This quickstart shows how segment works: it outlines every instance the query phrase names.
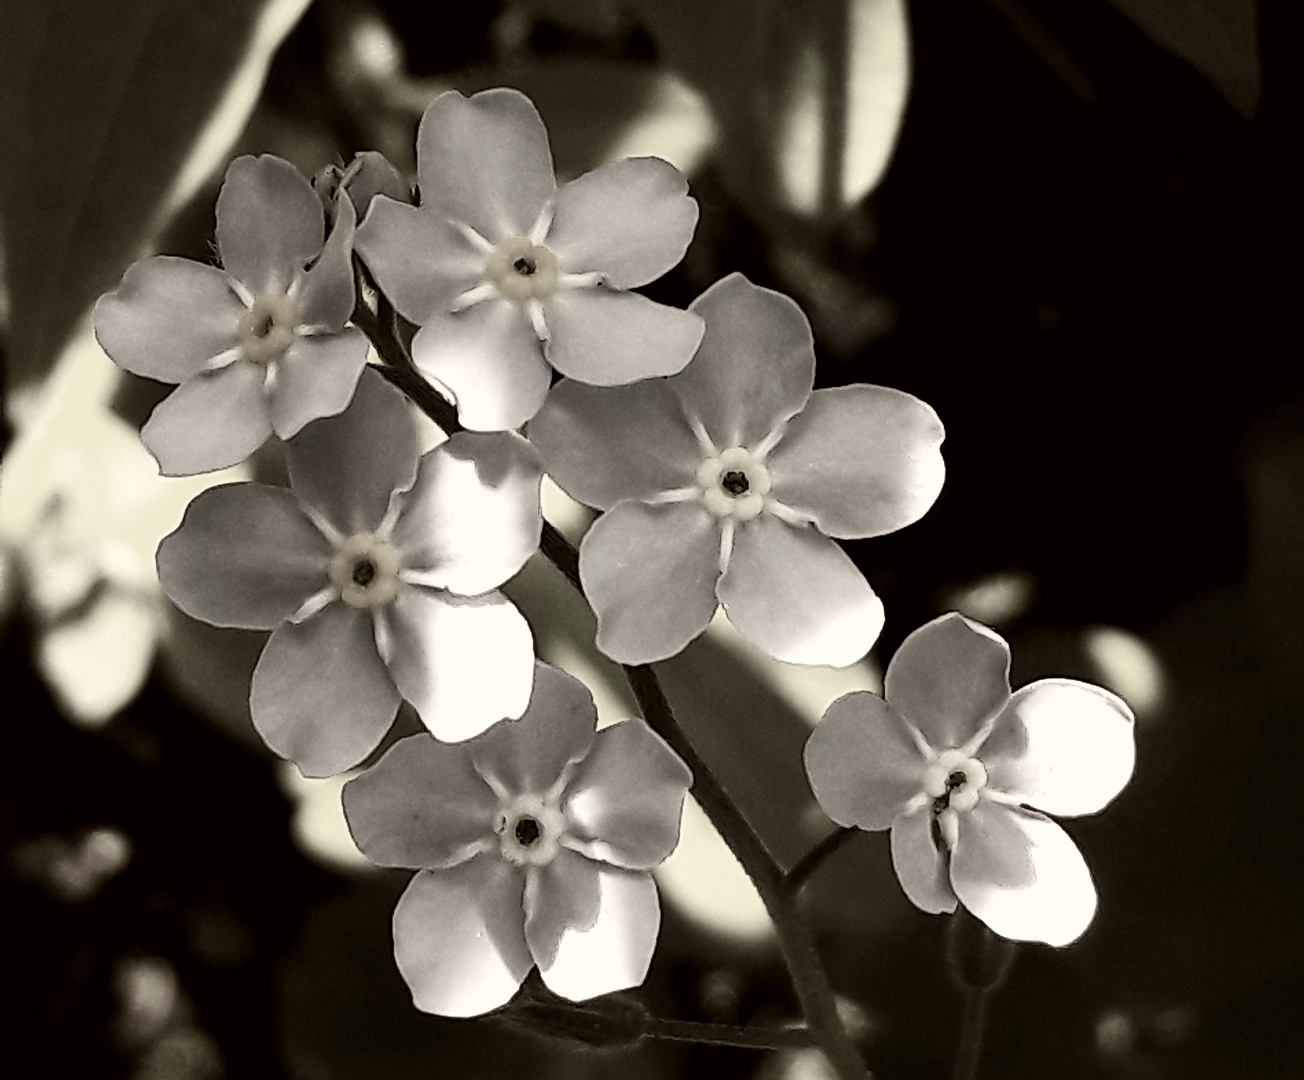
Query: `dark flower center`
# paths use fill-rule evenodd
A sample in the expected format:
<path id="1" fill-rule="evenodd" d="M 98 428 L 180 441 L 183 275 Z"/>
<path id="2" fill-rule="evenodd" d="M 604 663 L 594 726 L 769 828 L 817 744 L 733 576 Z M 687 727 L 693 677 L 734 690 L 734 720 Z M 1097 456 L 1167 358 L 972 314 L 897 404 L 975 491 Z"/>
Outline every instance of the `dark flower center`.
<path id="1" fill-rule="evenodd" d="M 351 579 L 354 584 L 364 589 L 375 579 L 376 571 L 375 563 L 368 559 L 360 559 L 355 563 L 351 573 Z"/>
<path id="2" fill-rule="evenodd" d="M 523 276 L 531 276 L 536 272 L 537 266 L 534 260 L 524 256 L 519 256 L 513 263 L 513 269 L 519 274 Z"/>
<path id="3" fill-rule="evenodd" d="M 947 780 L 947 786 L 948 790 L 954 790 L 964 785 L 967 781 L 966 773 L 958 769 L 951 772 Z"/>
<path id="4" fill-rule="evenodd" d="M 528 816 L 523 816 L 517 820 L 514 829 L 514 837 L 522 847 L 532 847 L 541 838 L 542 830 L 537 820 Z"/>
<path id="5" fill-rule="evenodd" d="M 739 470 L 731 470 L 724 473 L 720 482 L 722 487 L 732 495 L 738 496 L 746 493 L 750 487 L 746 473 Z"/>
<path id="6" fill-rule="evenodd" d="M 270 332 L 275 324 L 275 317 L 270 313 L 265 312 L 261 314 L 261 319 L 253 324 L 250 328 L 253 335 L 259 338 L 265 338 Z"/>

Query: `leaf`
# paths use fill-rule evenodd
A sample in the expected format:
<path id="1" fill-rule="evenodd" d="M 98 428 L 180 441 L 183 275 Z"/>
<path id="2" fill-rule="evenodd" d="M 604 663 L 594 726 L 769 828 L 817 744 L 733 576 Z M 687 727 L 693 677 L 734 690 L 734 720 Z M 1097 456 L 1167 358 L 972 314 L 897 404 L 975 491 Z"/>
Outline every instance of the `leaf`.
<path id="1" fill-rule="evenodd" d="M 309 0 L 233 0 L 204 4 L 180 0 L 6 0 L 0 7 L 0 216 L 11 312 L 8 352 L 11 385 L 42 377 L 94 297 L 114 285 L 128 263 L 145 252 L 149 239 L 221 161 L 248 119 L 274 51 L 307 7 Z"/>
<path id="2" fill-rule="evenodd" d="M 1257 5 L 1255 0 L 1110 0 L 1113 4 L 1144 31 L 1155 43 L 1192 64 L 1244 118 L 1253 119 L 1257 111 L 1262 91 L 1257 38 Z"/>

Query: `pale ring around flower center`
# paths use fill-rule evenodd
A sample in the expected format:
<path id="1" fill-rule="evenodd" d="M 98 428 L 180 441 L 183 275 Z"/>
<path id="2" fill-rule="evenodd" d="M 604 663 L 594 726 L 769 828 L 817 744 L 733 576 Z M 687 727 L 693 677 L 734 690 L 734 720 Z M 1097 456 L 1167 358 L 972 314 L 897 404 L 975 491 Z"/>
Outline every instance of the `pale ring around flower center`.
<path id="1" fill-rule="evenodd" d="M 932 797 L 932 809 L 940 834 L 948 847 L 954 847 L 958 837 L 959 814 L 972 810 L 980 800 L 980 793 L 987 783 L 988 777 L 986 769 L 978 759 L 969 757 L 958 749 L 948 749 L 939 754 L 924 770 L 922 787 L 925 794 Z"/>
<path id="2" fill-rule="evenodd" d="M 329 568 L 329 576 L 345 603 L 358 608 L 373 608 L 389 604 L 397 595 L 400 560 L 397 550 L 387 542 L 377 539 L 372 533 L 359 533 L 348 538 L 332 557 Z"/>
<path id="3" fill-rule="evenodd" d="M 502 857 L 514 865 L 544 866 L 556 856 L 565 827 L 565 817 L 556 806 L 535 794 L 519 796 L 504 803 L 495 814 L 492 831 L 498 835 Z"/>
<path id="4" fill-rule="evenodd" d="M 250 310 L 238 321 L 237 334 L 245 358 L 253 363 L 265 365 L 280 359 L 293 342 L 300 317 L 296 305 L 285 294 L 267 293 L 256 297 Z"/>
<path id="5" fill-rule="evenodd" d="M 743 522 L 751 520 L 760 515 L 771 488 L 771 479 L 768 469 L 749 451 L 741 447 L 724 449 L 718 456 L 705 458 L 697 469 L 696 478 L 704 505 L 715 516 Z"/>
<path id="6" fill-rule="evenodd" d="M 547 247 L 536 245 L 526 237 L 512 236 L 500 243 L 488 258 L 485 269 L 485 278 L 494 284 L 504 298 L 523 302 L 532 299 L 542 300 L 550 296 L 556 291 L 559 275 L 557 258 Z"/>

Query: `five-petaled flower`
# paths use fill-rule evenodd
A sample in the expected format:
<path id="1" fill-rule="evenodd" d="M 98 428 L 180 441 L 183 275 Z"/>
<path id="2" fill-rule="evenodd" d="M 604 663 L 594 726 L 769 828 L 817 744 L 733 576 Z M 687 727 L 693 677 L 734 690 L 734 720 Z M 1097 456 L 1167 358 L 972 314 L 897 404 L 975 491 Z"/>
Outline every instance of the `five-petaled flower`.
<path id="1" fill-rule="evenodd" d="M 781 661 L 844 666 L 866 654 L 883 626 L 882 604 L 834 538 L 881 536 L 917 520 L 933 504 L 943 482 L 942 427 L 932 408 L 907 393 L 876 386 L 856 385 L 812 392 L 815 360 L 810 326 L 795 302 L 734 274 L 711 286 L 691 307 L 706 319 L 706 333 L 694 360 L 679 375 L 601 390 L 569 380 L 559 382 L 528 431 L 558 484 L 579 501 L 605 511 L 581 542 L 580 571 L 584 591 L 598 618 L 598 647 L 625 664 L 650 662 L 674 655 L 705 629 L 720 604 L 741 634 Z"/>
<path id="2" fill-rule="evenodd" d="M 653 302 L 629 290 L 660 277 L 682 258 L 697 223 L 697 206 L 682 175 L 665 160 L 647 157 L 606 164 L 558 188 L 545 127 L 530 100 L 516 90 L 499 88 L 466 98 L 451 90 L 435 99 L 422 117 L 417 144 L 420 207 L 377 198 L 357 235 L 357 250 L 398 312 L 421 327 L 411 345 L 416 366 L 454 392 L 463 425 L 480 430 L 516 428 L 535 414 L 548 392 L 552 368 L 589 384 L 611 385 L 678 371 L 690 360 L 703 332 L 698 316 Z"/>
<path id="3" fill-rule="evenodd" d="M 165 475 L 187 475 L 228 467 L 245 459 L 273 433 L 287 440 L 311 420 L 340 413 L 350 401 L 367 358 L 368 342 L 359 329 L 345 325 L 354 309 L 355 291 L 351 256 L 356 220 L 352 204 L 343 206 L 325 243 L 323 206 L 306 178 L 285 160 L 267 155 L 238 157 L 230 164 L 216 206 L 216 241 L 222 268 L 170 256 L 156 256 L 131 265 L 118 288 L 100 298 L 94 313 L 95 334 L 107 354 L 124 369 L 149 378 L 180 384 L 154 411 L 140 435 Z"/>
<path id="4" fill-rule="evenodd" d="M 163 589 L 184 612 L 214 625 L 273 630 L 253 675 L 250 703 L 253 723 L 269 746 L 311 776 L 333 775 L 355 765 L 377 746 L 405 697 L 433 733 L 446 741 L 470 738 L 504 717 L 520 716 L 528 703 L 533 677 L 533 635 L 517 608 L 496 589 L 519 570 L 539 544 L 541 466 L 534 448 L 514 433 L 460 433 L 419 458 L 416 425 L 405 398 L 376 373 L 367 371 L 348 410 L 307 426 L 287 447 L 291 489 L 248 483 L 211 488 L 191 502 L 181 526 L 161 543 L 156 560 Z"/>
<path id="5" fill-rule="evenodd" d="M 535 964 L 547 986 L 559 995 L 578 1001 L 642 983 L 659 933 L 660 908 L 650 870 L 670 855 L 678 841 L 681 813 L 692 775 L 677 755 L 640 719 L 625 720 L 597 731 L 594 702 L 582 684 L 562 671 L 539 663 L 529 708 L 518 721 L 504 721 L 468 742 L 447 746 L 423 734 L 398 741 L 371 769 L 344 786 L 344 809 L 353 837 L 366 857 L 381 865 L 418 870 L 394 911 L 395 959 L 419 1010 L 450 1016 L 474 1016 L 507 1003 Z"/>
<path id="6" fill-rule="evenodd" d="M 1039 810 L 1065 817 L 1095 813 L 1116 796 L 1132 775 L 1135 756 L 1133 716 L 1123 700 L 1097 686 L 1066 679 L 1043 679 L 1010 694 L 1008 644 L 989 629 L 952 612 L 924 625 L 905 639 L 886 670 L 884 699 L 860 690 L 835 700 L 810 737 L 805 752 L 806 769 L 818 802 L 836 823 L 871 830 L 891 829 L 891 853 L 899 881 L 910 900 L 926 912 L 952 912 L 959 901 L 995 932 L 1010 939 L 1066 945 L 1084 933 L 1096 910 L 1096 890 L 1082 856 L 1067 834 Z"/>

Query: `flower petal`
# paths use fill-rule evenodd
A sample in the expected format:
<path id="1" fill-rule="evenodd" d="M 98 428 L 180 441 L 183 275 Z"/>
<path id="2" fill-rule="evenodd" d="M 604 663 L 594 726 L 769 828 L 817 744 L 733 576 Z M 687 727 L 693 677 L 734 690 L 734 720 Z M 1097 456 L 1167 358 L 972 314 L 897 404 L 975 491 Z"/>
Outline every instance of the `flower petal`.
<path id="1" fill-rule="evenodd" d="M 376 650 L 371 613 L 336 601 L 300 623 L 283 623 L 273 632 L 254 670 L 249 704 L 254 725 L 271 750 L 295 763 L 306 777 L 333 776 L 355 765 L 375 749 L 394 719 L 400 697 Z"/>
<path id="2" fill-rule="evenodd" d="M 418 872 L 401 897 L 393 915 L 394 952 L 397 965 L 419 1010 L 443 1016 L 464 1017 L 480 1015 L 509 1002 L 534 964 L 523 933 L 523 874 L 493 853 L 486 853 L 454 868 Z"/>
<path id="3" fill-rule="evenodd" d="M 940 452 L 944 429 L 932 408 L 910 394 L 877 386 L 859 385 L 815 391 L 800 414 L 793 418 L 776 450 L 765 460 L 772 478 L 775 499 L 810 514 L 825 534 L 841 538 L 870 537 L 895 531 L 919 519 L 935 501 L 943 484 L 944 466 Z"/>
<path id="4" fill-rule="evenodd" d="M 903 890 L 914 905 L 928 913 L 948 913 L 955 910 L 957 899 L 947 879 L 945 859 L 932 840 L 933 818 L 931 807 L 925 807 L 908 814 L 901 814 L 892 823 L 890 844 L 893 866 Z"/>
<path id="5" fill-rule="evenodd" d="M 182 476 L 223 469 L 245 460 L 273 433 L 264 388 L 265 370 L 241 359 L 220 370 L 195 377 L 183 383 L 157 406 L 140 433 L 142 442 L 158 462 L 164 476 Z"/>
<path id="6" fill-rule="evenodd" d="M 598 619 L 596 646 L 610 658 L 626 664 L 650 663 L 677 654 L 706 628 L 717 607 L 714 586 L 719 574 L 719 525 L 699 502 L 650 505 L 630 500 L 618 503 L 591 526 L 579 548 L 579 572 L 584 592 Z"/>
<path id="7" fill-rule="evenodd" d="M 356 213 L 351 201 L 346 198 L 338 201 L 337 218 L 318 260 L 302 277 L 302 285 L 297 298 L 297 307 L 301 323 L 338 332 L 349 319 L 355 306 L 356 294 L 352 256 L 356 224 Z"/>
<path id="8" fill-rule="evenodd" d="M 435 313 L 428 318 L 412 342 L 413 360 L 422 372 L 447 386 L 457 398 L 459 420 L 469 429 L 489 431 L 517 428 L 536 413 L 547 395 L 552 374 L 524 310 L 512 301 L 499 299 L 480 302 L 456 314 Z"/>
<path id="9" fill-rule="evenodd" d="M 546 793 L 555 785 L 567 767 L 585 757 L 594 741 L 597 712 L 592 696 L 582 682 L 560 669 L 536 661 L 534 668 L 534 681 L 529 706 L 519 720 L 499 723 L 470 744 L 476 770 L 512 795 Z"/>
<path id="10" fill-rule="evenodd" d="M 461 432 L 422 457 L 416 481 L 406 497 L 393 537 L 406 567 L 427 569 L 421 583 L 473 596 L 494 589 L 518 572 L 538 546 L 541 532 L 540 493 L 542 466 L 537 450 L 521 437 L 511 432 L 479 433 Z"/>
<path id="11" fill-rule="evenodd" d="M 442 744 L 426 733 L 400 739 L 369 769 L 343 786 L 343 807 L 350 831 L 357 846 L 370 861 L 383 866 L 422 869 L 446 867 L 465 861 L 478 841 L 488 839 L 498 848 L 491 831 L 498 802 L 493 792 L 475 770 L 466 746 Z"/>
<path id="12" fill-rule="evenodd" d="M 428 107 L 420 123 L 417 139 L 418 179 L 422 203 L 454 221 L 468 224 L 494 244 L 511 235 L 527 235 L 556 189 L 552 158 L 546 130 L 534 105 L 518 90 L 498 88 L 477 93 L 468 99 L 453 90 L 440 95 Z"/>
<path id="13" fill-rule="evenodd" d="M 287 462 L 292 488 L 303 503 L 324 515 L 345 536 L 376 530 L 384 517 L 394 492 L 410 489 L 416 475 L 419 449 L 416 424 L 405 397 L 376 371 L 362 370 L 350 406 L 336 416 L 320 419 L 304 427 L 287 448 Z"/>
<path id="14" fill-rule="evenodd" d="M 737 528 L 731 560 L 716 589 L 729 620 L 741 634 L 775 658 L 790 663 L 844 667 L 865 656 L 877 638 L 884 622 L 883 605 L 852 561 L 835 542 L 808 526 L 798 528 L 765 513 Z"/>
<path id="15" fill-rule="evenodd" d="M 912 632 L 901 644 L 887 667 L 884 684 L 885 699 L 911 724 L 916 727 L 935 750 L 961 747 L 976 735 L 987 721 L 996 716 L 1010 700 L 1008 671 L 1010 659 L 1008 644 L 993 631 L 954 612 L 939 617 Z"/>
<path id="16" fill-rule="evenodd" d="M 666 859 L 678 844 L 684 800 L 694 777 L 676 753 L 641 719 L 628 719 L 600 730 L 588 755 L 582 760 L 568 787 L 563 805 L 575 836 L 588 842 L 584 849 L 600 860 L 630 869 L 648 870 Z"/>
<path id="17" fill-rule="evenodd" d="M 404 586 L 387 612 L 391 622 L 393 650 L 387 663 L 402 695 L 413 705 L 425 726 L 440 740 L 452 742 L 474 737 L 501 719 L 520 716 L 528 705 L 533 677 L 533 639 L 529 626 L 511 601 L 495 591 L 470 600 L 419 587 Z"/>
<path id="18" fill-rule="evenodd" d="M 707 329 L 693 362 L 671 380 L 689 415 L 700 420 L 720 450 L 736 446 L 752 447 L 803 408 L 811 392 L 815 363 L 812 334 L 807 319 L 797 304 L 785 295 L 755 286 L 744 276 L 735 272 L 710 286 L 689 308 L 706 319 Z"/>
<path id="19" fill-rule="evenodd" d="M 188 504 L 181 525 L 160 543 L 156 558 L 161 587 L 179 608 L 192 617 L 216 626 L 270 630 L 294 613 L 307 598 L 328 584 L 327 567 L 331 546 L 306 517 L 290 490 L 251 483 L 216 486 L 200 493 Z"/>
<path id="20" fill-rule="evenodd" d="M 585 932 L 593 927 L 600 913 L 601 893 L 599 864 L 573 851 L 562 849 L 546 865 L 529 867 L 524 895 L 525 935 L 535 961 L 542 969 L 554 963 L 562 935 L 570 928 Z"/>
<path id="21" fill-rule="evenodd" d="M 972 887 L 976 883 L 1003 889 L 1021 889 L 1032 885 L 1036 877 L 1026 838 L 1011 807 L 982 799 L 969 811 L 957 814 L 957 839 L 951 850 L 951 873 L 954 886 L 963 901 L 962 882 Z"/>
<path id="22" fill-rule="evenodd" d="M 606 511 L 625 498 L 650 500 L 665 490 L 692 485 L 702 452 L 688 425 L 679 400 L 665 380 L 650 379 L 625 386 L 598 388 L 565 378 L 553 386 L 542 409 L 529 424 L 527 435 L 543 454 L 549 474 L 569 495 L 586 504 Z"/>
<path id="23" fill-rule="evenodd" d="M 325 211 L 307 179 L 290 163 L 274 155 L 246 156 L 237 157 L 228 168 L 216 205 L 216 236 L 218 250 L 224 269 L 255 295 L 270 292 L 284 293 L 296 273 L 323 250 Z"/>
<path id="24" fill-rule="evenodd" d="M 303 426 L 313 420 L 337 415 L 349 405 L 367 360 L 369 342 L 360 330 L 350 327 L 340 333 L 297 338 L 277 365 L 276 378 L 268 396 L 272 428 L 279 437 L 287 440 L 299 433 Z"/>
<path id="25" fill-rule="evenodd" d="M 992 807 L 993 812 L 1002 811 L 1021 835 L 1032 869 L 1032 883 L 1012 888 L 990 879 L 985 863 L 961 855 L 966 835 L 962 823 L 961 846 L 952 857 L 951 878 L 958 899 L 995 933 L 1012 940 L 1034 940 L 1057 946 L 1067 945 L 1082 935 L 1094 916 L 1098 900 L 1090 873 L 1077 847 L 1062 828 L 1044 816 L 1018 808 Z"/>
<path id="26" fill-rule="evenodd" d="M 415 207 L 382 197 L 376 199 L 357 233 L 354 246 L 386 296 L 402 316 L 419 325 L 425 323 L 435 311 L 447 311 L 455 298 L 475 285 L 485 270 L 485 257 L 436 210 Z"/>
<path id="27" fill-rule="evenodd" d="M 926 763 L 903 720 L 882 698 L 865 691 L 854 691 L 839 698 L 830 705 L 808 739 L 803 753 L 805 766 L 815 797 L 826 814 L 840 825 L 875 830 L 890 828 L 908 801 L 922 790 L 922 773 Z"/>
<path id="28" fill-rule="evenodd" d="M 615 289 L 632 289 L 658 278 L 682 260 L 698 222 L 698 203 L 688 195 L 688 181 L 673 165 L 657 157 L 627 158 L 601 166 L 562 186 L 557 192 L 553 222 L 544 243 L 558 256 L 562 271 L 573 273 L 600 272 Z"/>
<path id="29" fill-rule="evenodd" d="M 1060 817 L 1098 812 L 1106 806 L 1130 780 L 1135 764 L 1135 733 L 1132 713 L 1121 699 L 1102 688 L 1069 679 L 1046 679 L 1017 690 L 980 752 L 991 785 L 1023 802 Z"/>
<path id="30" fill-rule="evenodd" d="M 117 289 L 102 296 L 95 306 L 93 319 L 96 337 L 106 353 L 121 367 L 136 374 L 170 383 L 184 382 L 204 370 L 206 361 L 238 346 L 237 325 L 247 310 L 229 286 L 227 275 L 215 267 L 180 258 L 159 256 L 134 263 L 127 269 Z"/>
<path id="31" fill-rule="evenodd" d="M 660 920 L 660 908 L 654 881 L 649 874 L 600 866 L 600 908 L 596 923 L 588 930 L 570 928 L 563 933 L 554 963 L 539 969 L 544 983 L 555 993 L 572 1000 L 584 1000 L 602 994 L 638 986 L 644 981 L 655 949 Z"/>
<path id="32" fill-rule="evenodd" d="M 677 373 L 691 360 L 704 334 L 704 323 L 698 315 L 654 302 L 636 293 L 615 291 L 604 286 L 562 290 L 544 303 L 545 320 L 550 336 L 545 344 L 546 358 L 559 372 L 587 383 L 608 386 Z"/>

